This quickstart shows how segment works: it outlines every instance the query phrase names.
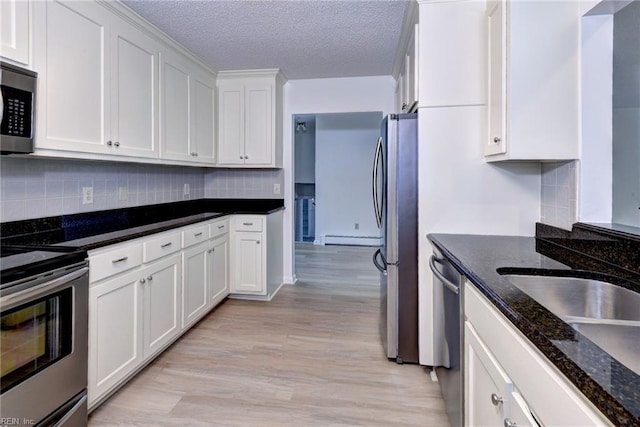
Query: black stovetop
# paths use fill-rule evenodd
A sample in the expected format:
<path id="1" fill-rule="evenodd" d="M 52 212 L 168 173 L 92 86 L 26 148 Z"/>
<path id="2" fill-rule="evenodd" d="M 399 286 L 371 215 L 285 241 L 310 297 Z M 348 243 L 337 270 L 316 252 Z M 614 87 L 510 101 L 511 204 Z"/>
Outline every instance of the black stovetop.
<path id="1" fill-rule="evenodd" d="M 81 262 L 87 258 L 87 254 L 86 250 L 76 247 L 49 245 L 13 245 L 0 244 L 0 289 L 3 289 L 22 279 L 45 274 L 51 271 Z"/>

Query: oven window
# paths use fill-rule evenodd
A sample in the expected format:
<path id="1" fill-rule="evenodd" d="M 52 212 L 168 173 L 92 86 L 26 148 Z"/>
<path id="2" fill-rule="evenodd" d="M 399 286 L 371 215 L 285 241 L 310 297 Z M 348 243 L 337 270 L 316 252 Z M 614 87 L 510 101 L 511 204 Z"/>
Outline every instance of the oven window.
<path id="1" fill-rule="evenodd" d="M 72 329 L 73 297 L 72 288 L 68 288 L 62 291 L 8 310 L 1 313 L 0 328 L 0 368 L 1 372 L 0 387 L 2 393 L 12 388 L 63 357 L 70 354 L 72 349 Z"/>

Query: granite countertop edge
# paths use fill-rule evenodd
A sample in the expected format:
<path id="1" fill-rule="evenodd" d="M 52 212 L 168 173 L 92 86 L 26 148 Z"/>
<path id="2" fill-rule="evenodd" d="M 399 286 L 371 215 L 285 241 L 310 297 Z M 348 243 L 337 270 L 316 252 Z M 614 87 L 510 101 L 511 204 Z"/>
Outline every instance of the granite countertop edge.
<path id="1" fill-rule="evenodd" d="M 560 345 L 556 345 L 547 335 L 549 330 L 543 332 L 527 313 L 526 305 L 532 307 L 532 313 L 546 315 L 548 324 L 555 325 L 560 329 L 565 329 L 570 327 L 504 278 L 497 273 L 496 268 L 505 266 L 500 260 L 501 251 L 494 244 L 498 242 L 510 242 L 517 246 L 535 247 L 535 237 L 481 236 L 437 234 L 429 234 L 427 238 L 454 266 L 459 272 L 468 278 L 470 283 L 474 285 L 549 361 L 561 371 L 566 378 L 584 394 L 585 398 L 591 401 L 598 410 L 615 425 L 640 425 L 640 390 L 635 386 L 640 384 L 640 376 L 627 369 L 601 349 L 589 342 L 581 344 L 600 355 L 599 361 L 621 367 L 622 377 L 617 380 L 619 384 L 630 384 L 631 390 L 638 390 L 635 395 L 627 398 L 622 391 L 613 391 L 604 386 L 571 358 Z M 522 268 L 522 274 L 526 274 L 525 264 L 529 263 L 531 272 L 540 270 L 540 266 L 531 261 L 537 257 L 542 263 L 546 262 L 551 270 L 572 270 L 569 267 L 539 254 L 513 254 L 512 261 L 523 264 L 514 266 Z M 492 242 L 496 250 L 490 254 L 477 254 L 476 257 L 489 266 L 484 271 L 476 271 L 480 261 L 475 263 L 468 262 L 473 249 L 465 249 L 463 256 L 456 255 L 464 241 L 472 242 Z M 596 372 L 601 368 L 595 365 L 591 373 Z M 511 294 L 518 297 L 510 298 Z M 492 247 L 489 243 L 487 248 Z"/>

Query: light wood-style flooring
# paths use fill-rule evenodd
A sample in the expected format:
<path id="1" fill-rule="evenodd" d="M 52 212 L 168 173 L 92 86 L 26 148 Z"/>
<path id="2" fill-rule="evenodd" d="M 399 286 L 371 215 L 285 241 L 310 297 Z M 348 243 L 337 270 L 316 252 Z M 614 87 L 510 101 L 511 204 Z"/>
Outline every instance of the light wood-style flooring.
<path id="1" fill-rule="evenodd" d="M 298 244 L 296 254 L 297 286 L 284 286 L 271 302 L 228 300 L 213 311 L 136 377 L 90 415 L 89 426 L 278 426 L 449 426 L 438 383 L 431 381 L 428 369 L 417 365 L 399 365 L 385 358 L 378 332 L 379 308 L 379 276 L 370 259 L 375 249 L 368 247 L 322 246 Z"/>

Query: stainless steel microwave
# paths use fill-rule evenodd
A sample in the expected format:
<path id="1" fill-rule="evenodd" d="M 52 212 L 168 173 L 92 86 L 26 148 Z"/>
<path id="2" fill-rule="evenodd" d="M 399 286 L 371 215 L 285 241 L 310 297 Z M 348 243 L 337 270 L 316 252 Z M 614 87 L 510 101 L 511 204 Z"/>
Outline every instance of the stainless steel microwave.
<path id="1" fill-rule="evenodd" d="M 23 153 L 32 153 L 34 148 L 35 124 L 36 110 L 35 106 L 36 98 L 37 74 L 33 72 L 0 61 L 0 154 Z"/>

